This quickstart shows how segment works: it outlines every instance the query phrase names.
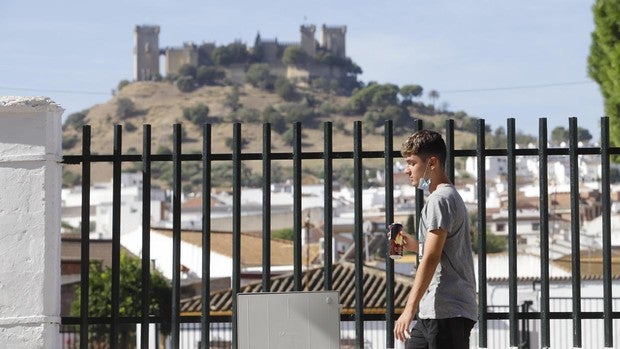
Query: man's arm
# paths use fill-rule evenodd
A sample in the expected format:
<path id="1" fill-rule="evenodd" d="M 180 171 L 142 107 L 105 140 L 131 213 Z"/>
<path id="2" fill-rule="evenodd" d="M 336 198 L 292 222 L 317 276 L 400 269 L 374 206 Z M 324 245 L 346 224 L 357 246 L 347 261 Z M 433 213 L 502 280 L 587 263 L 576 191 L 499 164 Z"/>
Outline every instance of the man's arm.
<path id="1" fill-rule="evenodd" d="M 406 332 L 417 311 L 419 303 L 430 284 L 431 280 L 440 261 L 442 252 L 447 236 L 447 232 L 440 228 L 440 229 L 429 231 L 426 238 L 423 257 L 417 269 L 412 288 L 410 293 L 404 310 L 395 325 L 394 332 L 395 338 L 402 341 L 406 340 Z"/>

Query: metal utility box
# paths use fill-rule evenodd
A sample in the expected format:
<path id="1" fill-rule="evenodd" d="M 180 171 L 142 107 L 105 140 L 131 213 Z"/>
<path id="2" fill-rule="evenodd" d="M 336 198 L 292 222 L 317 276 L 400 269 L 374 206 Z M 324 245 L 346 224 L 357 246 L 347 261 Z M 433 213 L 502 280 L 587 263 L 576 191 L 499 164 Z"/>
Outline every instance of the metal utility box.
<path id="1" fill-rule="evenodd" d="M 340 310 L 339 293 L 335 291 L 318 292 L 257 293 L 242 293 L 237 295 L 237 307 L 238 349 L 278 349 L 282 348 L 309 349 L 336 349 L 340 347 Z"/>

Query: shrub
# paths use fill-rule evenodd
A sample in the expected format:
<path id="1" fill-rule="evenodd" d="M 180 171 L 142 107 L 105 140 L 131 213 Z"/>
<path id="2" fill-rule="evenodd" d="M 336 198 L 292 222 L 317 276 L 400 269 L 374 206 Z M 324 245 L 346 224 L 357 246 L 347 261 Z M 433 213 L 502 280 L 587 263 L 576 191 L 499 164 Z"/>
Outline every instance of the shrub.
<path id="1" fill-rule="evenodd" d="M 116 113 L 119 118 L 122 119 L 129 117 L 135 113 L 135 106 L 132 100 L 128 98 L 119 98 L 117 102 L 117 109 Z"/>
<path id="2" fill-rule="evenodd" d="M 178 78 L 176 82 L 176 84 L 178 88 L 181 92 L 189 92 L 193 91 L 196 87 L 196 83 L 193 77 L 189 76 L 183 76 L 179 78 Z"/>
<path id="3" fill-rule="evenodd" d="M 246 82 L 253 86 L 261 89 L 270 91 L 274 89 L 275 77 L 276 76 L 272 75 L 267 64 L 252 64 L 246 74 Z"/>
<path id="4" fill-rule="evenodd" d="M 119 92 L 126 86 L 130 84 L 131 83 L 127 80 L 122 80 L 118 83 L 117 87 L 117 91 L 119 91 Z"/>
<path id="5" fill-rule="evenodd" d="M 296 90 L 294 85 L 287 79 L 283 77 L 278 77 L 275 82 L 275 92 L 282 98 L 287 101 L 294 100 L 297 96 Z"/>
<path id="6" fill-rule="evenodd" d="M 204 104 L 199 104 L 193 107 L 183 108 L 183 117 L 187 120 L 193 123 L 198 125 L 207 122 L 210 110 L 208 106 Z"/>
<path id="7" fill-rule="evenodd" d="M 217 81 L 222 81 L 225 77 L 225 72 L 221 69 L 214 67 L 200 66 L 197 71 L 196 78 L 199 84 L 204 85 L 215 85 Z"/>
<path id="8" fill-rule="evenodd" d="M 63 125 L 63 130 L 70 126 L 74 128 L 74 129 L 78 129 L 82 127 L 85 123 L 84 121 L 87 115 L 88 111 L 89 110 L 86 110 L 78 112 L 69 115 L 65 121 Z"/>
<path id="9" fill-rule="evenodd" d="M 63 137 L 62 140 L 62 149 L 69 149 L 76 145 L 78 141 L 78 136 L 75 134 L 72 135 L 67 137 Z"/>
<path id="10" fill-rule="evenodd" d="M 137 128 L 134 124 L 130 122 L 126 122 L 124 126 L 125 130 L 130 133 L 131 133 L 137 130 Z"/>
<path id="11" fill-rule="evenodd" d="M 178 73 L 181 76 L 189 76 L 193 78 L 196 78 L 197 76 L 197 70 L 195 66 L 188 64 L 184 64 L 179 68 Z"/>

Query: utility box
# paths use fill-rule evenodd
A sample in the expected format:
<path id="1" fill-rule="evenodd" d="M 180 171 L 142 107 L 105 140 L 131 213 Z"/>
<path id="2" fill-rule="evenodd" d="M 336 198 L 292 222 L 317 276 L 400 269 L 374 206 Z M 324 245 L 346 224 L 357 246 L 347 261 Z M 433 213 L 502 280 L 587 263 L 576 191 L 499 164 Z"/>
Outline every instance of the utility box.
<path id="1" fill-rule="evenodd" d="M 339 293 L 335 291 L 315 292 L 257 293 L 242 293 L 237 295 L 237 307 L 238 349 L 244 349 L 316 349 L 335 349 L 340 348 L 340 310 Z"/>

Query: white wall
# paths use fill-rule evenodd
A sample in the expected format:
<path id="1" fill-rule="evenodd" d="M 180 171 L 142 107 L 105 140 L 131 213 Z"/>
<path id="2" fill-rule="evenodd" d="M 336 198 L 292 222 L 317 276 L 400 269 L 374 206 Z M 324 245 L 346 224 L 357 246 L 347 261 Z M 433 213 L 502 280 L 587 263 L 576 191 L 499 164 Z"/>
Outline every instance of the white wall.
<path id="1" fill-rule="evenodd" d="M 60 224 L 61 156 L 61 117 L 63 109 L 50 100 L 42 97 L 0 97 L 0 184 L 0 302 L 0 342 L 3 348 L 60 348 L 59 326 L 60 322 Z"/>

